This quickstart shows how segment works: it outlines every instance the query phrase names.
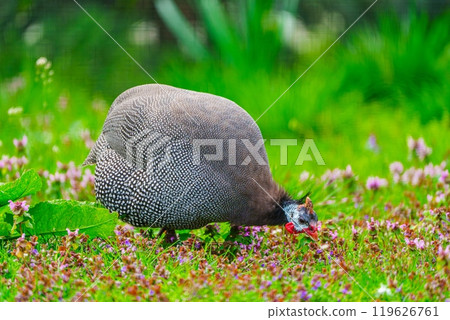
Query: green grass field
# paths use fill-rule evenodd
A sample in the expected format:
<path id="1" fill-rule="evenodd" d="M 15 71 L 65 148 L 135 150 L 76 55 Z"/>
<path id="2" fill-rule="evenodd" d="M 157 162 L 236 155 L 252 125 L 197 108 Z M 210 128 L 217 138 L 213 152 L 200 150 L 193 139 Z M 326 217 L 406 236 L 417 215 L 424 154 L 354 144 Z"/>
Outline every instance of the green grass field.
<path id="1" fill-rule="evenodd" d="M 20 236 L 24 222 L 12 233 L 0 233 L 0 301 L 374 301 L 443 301 L 449 298 L 450 251 L 449 234 L 450 197 L 448 172 L 450 131 L 450 50 L 448 14 L 430 19 L 424 14 L 411 14 L 406 20 L 380 16 L 373 25 L 358 25 L 325 55 L 257 121 L 265 139 L 298 138 L 299 146 L 289 148 L 287 165 L 281 165 L 279 147 L 266 145 L 274 178 L 296 198 L 310 191 L 320 222 L 319 240 L 314 242 L 303 235 L 291 236 L 281 227 L 243 227 L 238 237 L 230 242 L 228 224 L 212 225 L 203 229 L 178 231 L 179 241 L 170 246 L 155 236 L 158 231 L 146 232 L 120 223 L 107 235 L 96 237 L 72 230 L 54 235 Z M 81 59 L 103 34 L 85 17 L 79 16 L 77 24 L 91 31 L 78 49 L 67 55 L 61 54 L 38 60 L 46 52 L 19 41 L 9 48 L 11 57 L 1 52 L 4 72 L 0 78 L 0 183 L 14 181 L 27 169 L 35 169 L 42 181 L 42 188 L 35 194 L 22 199 L 29 205 L 60 199 L 94 202 L 93 177 L 94 167 L 80 168 L 82 163 L 100 132 L 110 104 L 125 89 L 152 81 L 108 39 L 102 40 L 113 54 L 107 55 L 104 66 L 77 66 L 73 61 Z M 144 64 L 159 83 L 220 95 L 235 101 L 257 119 L 311 64 L 334 40 L 325 39 L 316 49 L 298 55 L 290 62 L 276 62 L 269 72 L 265 67 L 247 68 L 219 59 L 192 60 L 169 48 L 154 67 Z M 322 167 L 313 161 L 294 165 L 304 139 L 313 139 L 325 163 Z M 9 204 L 0 207 L 0 223 L 14 217 Z M 12 142 L 27 137 L 25 147 Z"/>

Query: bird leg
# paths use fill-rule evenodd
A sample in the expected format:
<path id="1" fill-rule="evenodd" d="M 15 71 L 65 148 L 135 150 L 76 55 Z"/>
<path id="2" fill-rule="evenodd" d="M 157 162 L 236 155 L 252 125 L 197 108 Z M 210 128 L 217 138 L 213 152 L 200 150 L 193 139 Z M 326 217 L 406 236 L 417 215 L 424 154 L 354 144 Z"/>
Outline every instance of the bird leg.
<path id="1" fill-rule="evenodd" d="M 177 239 L 177 235 L 174 229 L 161 228 L 157 236 L 159 238 L 164 232 L 165 234 L 165 236 L 164 241 L 167 243 L 174 243 Z"/>

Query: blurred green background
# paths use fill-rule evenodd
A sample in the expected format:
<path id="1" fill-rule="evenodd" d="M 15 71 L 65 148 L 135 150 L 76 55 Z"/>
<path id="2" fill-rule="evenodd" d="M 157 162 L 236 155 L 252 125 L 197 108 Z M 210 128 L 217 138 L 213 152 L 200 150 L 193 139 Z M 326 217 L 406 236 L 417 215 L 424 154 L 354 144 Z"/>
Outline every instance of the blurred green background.
<path id="1" fill-rule="evenodd" d="M 3 0 L 0 5 L 0 154 L 14 155 L 13 139 L 26 134 L 29 139 L 28 157 L 31 167 L 55 170 L 57 161 L 82 163 L 92 142 L 99 134 L 109 106 L 120 93 L 131 87 L 153 81 L 115 42 L 119 43 L 159 83 L 216 94 L 233 100 L 244 108 L 256 119 L 304 72 L 373 1 L 289 0 L 193 0 L 189 1 L 97 0 L 62 1 Z M 319 166 L 314 162 L 305 162 L 303 166 L 293 166 L 301 146 L 289 149 L 288 166 L 280 166 L 279 148 L 267 145 L 269 156 L 277 181 L 295 178 L 304 170 L 319 174 L 327 169 L 351 164 L 355 172 L 366 175 L 385 172 L 392 161 L 408 162 L 407 136 L 422 137 L 433 150 L 429 160 L 436 163 L 449 158 L 450 120 L 450 44 L 449 1 L 379 1 L 257 121 L 266 139 L 281 138 L 314 139 L 327 166 Z M 114 42 L 80 7 L 84 8 L 115 40 Z M 376 147 L 367 143 L 371 135 L 376 139 Z M 43 56 L 51 63 L 35 63 Z"/>

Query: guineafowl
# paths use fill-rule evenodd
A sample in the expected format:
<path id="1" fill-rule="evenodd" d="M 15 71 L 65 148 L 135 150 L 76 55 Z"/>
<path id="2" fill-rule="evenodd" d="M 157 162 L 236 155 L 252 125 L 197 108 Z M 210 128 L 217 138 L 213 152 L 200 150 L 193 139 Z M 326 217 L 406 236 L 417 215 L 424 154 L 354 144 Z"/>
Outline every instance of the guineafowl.
<path id="1" fill-rule="evenodd" d="M 121 219 L 134 226 L 159 228 L 171 234 L 177 229 L 196 229 L 213 222 L 230 222 L 232 226 L 253 225 L 286 225 L 287 232 L 294 233 L 303 232 L 316 239 L 317 235 L 316 228 L 317 216 L 308 196 L 296 201 L 282 188 L 275 183 L 271 174 L 261 132 L 252 117 L 235 103 L 222 97 L 158 84 L 149 84 L 131 88 L 117 97 L 110 108 L 101 133 L 83 165 L 96 164 L 95 177 L 96 199 L 109 210 L 118 212 Z"/>

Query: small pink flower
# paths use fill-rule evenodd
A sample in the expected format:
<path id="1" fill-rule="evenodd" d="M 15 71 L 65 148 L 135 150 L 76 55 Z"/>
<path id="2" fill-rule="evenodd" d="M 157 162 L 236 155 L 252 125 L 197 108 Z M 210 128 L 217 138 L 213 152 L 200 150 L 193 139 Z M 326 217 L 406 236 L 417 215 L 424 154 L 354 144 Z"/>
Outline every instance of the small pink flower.
<path id="1" fill-rule="evenodd" d="M 25 135 L 21 138 L 23 139 L 14 139 L 13 142 L 14 146 L 20 151 L 24 149 L 26 146 L 28 142 L 28 139 L 26 135 Z"/>
<path id="2" fill-rule="evenodd" d="M 436 194 L 436 195 L 435 199 L 436 203 L 444 202 L 445 200 L 445 193 L 440 191 L 439 190 Z"/>
<path id="3" fill-rule="evenodd" d="M 402 163 L 397 161 L 390 164 L 389 168 L 391 173 L 394 174 L 401 174 L 403 172 L 404 168 Z"/>
<path id="4" fill-rule="evenodd" d="M 331 240 L 335 240 L 338 236 L 338 235 L 337 231 L 334 232 L 334 234 L 331 230 L 330 232 Z"/>
<path id="5" fill-rule="evenodd" d="M 367 148 L 372 151 L 376 153 L 379 152 L 379 146 L 377 142 L 376 136 L 373 134 L 371 134 L 368 139 L 367 144 Z"/>
<path id="6" fill-rule="evenodd" d="M 319 233 L 322 229 L 322 222 L 320 221 L 318 221 L 316 227 L 317 231 L 319 231 Z"/>
<path id="7" fill-rule="evenodd" d="M 78 236 L 79 229 L 77 229 L 73 232 L 69 231 L 71 230 L 67 228 L 66 230 L 68 234 L 69 237 L 74 237 Z"/>
<path id="8" fill-rule="evenodd" d="M 351 165 L 347 165 L 345 169 L 342 174 L 343 174 L 343 178 L 345 179 L 349 179 L 353 177 L 354 175 L 354 174 L 352 170 Z"/>
<path id="9" fill-rule="evenodd" d="M 447 179 L 449 176 L 449 172 L 450 171 L 446 170 L 442 172 L 440 177 L 439 178 L 439 182 L 444 183 L 445 183 Z"/>
<path id="10" fill-rule="evenodd" d="M 10 200 L 9 201 L 9 206 L 12 212 L 17 215 L 21 215 L 29 210 L 29 205 L 26 204 L 26 201 L 20 201 L 14 202 Z"/>
<path id="11" fill-rule="evenodd" d="M 450 245 L 448 245 L 444 250 L 441 244 L 438 249 L 438 255 L 441 259 L 449 261 L 450 259 Z"/>
<path id="12" fill-rule="evenodd" d="M 387 180 L 382 178 L 376 177 L 369 177 L 367 180 L 366 184 L 366 188 L 369 190 L 377 190 L 381 188 L 382 187 L 386 187 L 388 184 Z"/>
<path id="13" fill-rule="evenodd" d="M 416 140 L 415 141 L 412 137 L 408 137 L 407 143 L 409 149 L 411 153 L 415 153 L 415 155 L 421 160 L 423 160 L 432 153 L 432 149 L 428 147 L 425 143 L 424 139 L 422 137 Z"/>
<path id="14" fill-rule="evenodd" d="M 18 158 L 16 159 L 16 163 L 18 167 L 22 167 L 29 163 L 28 159 L 24 156 L 20 157 L 22 158 Z"/>
<path id="15" fill-rule="evenodd" d="M 415 245 L 417 249 L 423 250 L 425 248 L 425 244 L 424 240 L 418 239 L 420 238 L 415 238 L 413 242 Z"/>
<path id="16" fill-rule="evenodd" d="M 391 223 L 391 221 L 389 220 L 386 221 L 387 229 L 390 230 L 395 230 L 399 228 L 399 226 L 398 222 Z"/>
<path id="17" fill-rule="evenodd" d="M 414 244 L 414 242 L 408 238 L 406 236 L 405 239 L 406 244 L 410 246 Z"/>
<path id="18" fill-rule="evenodd" d="M 352 227 L 352 233 L 353 235 L 357 235 L 357 231 L 354 226 L 353 224 Z"/>

